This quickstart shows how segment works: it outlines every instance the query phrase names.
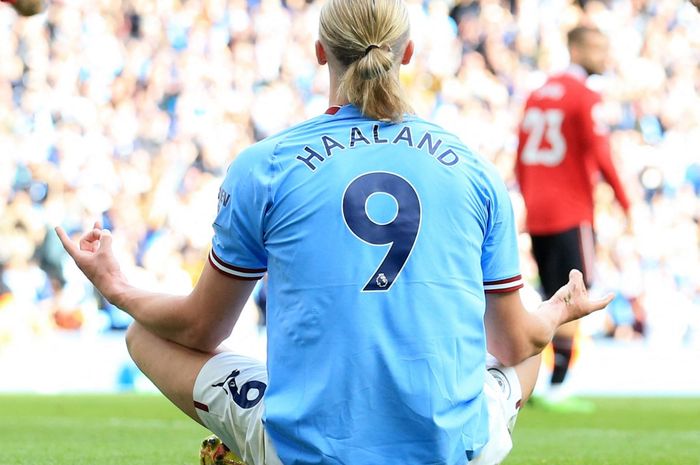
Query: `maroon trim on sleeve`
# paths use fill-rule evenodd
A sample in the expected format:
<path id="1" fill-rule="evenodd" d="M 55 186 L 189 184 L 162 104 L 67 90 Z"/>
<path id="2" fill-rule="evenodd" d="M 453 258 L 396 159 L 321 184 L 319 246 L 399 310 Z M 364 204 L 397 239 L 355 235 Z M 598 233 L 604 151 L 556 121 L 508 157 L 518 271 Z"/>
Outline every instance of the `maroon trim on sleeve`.
<path id="1" fill-rule="evenodd" d="M 197 401 L 193 401 L 194 405 L 195 408 L 201 410 L 205 412 L 209 412 L 209 408 L 208 405 L 201 403 Z"/>
<path id="2" fill-rule="evenodd" d="M 489 289 L 485 290 L 485 293 L 490 294 L 496 294 L 513 292 L 518 290 L 524 287 L 524 284 L 521 283 L 517 285 L 512 287 L 496 289 Z"/>
<path id="3" fill-rule="evenodd" d="M 211 249 L 208 258 L 210 265 L 219 272 L 229 277 L 237 279 L 253 281 L 262 278 L 267 270 L 264 268 L 258 268 L 256 269 L 239 267 L 226 262 L 216 255 L 213 249 Z"/>
<path id="4" fill-rule="evenodd" d="M 492 281 L 485 281 L 483 284 L 485 293 L 504 293 L 513 292 L 520 289 L 524 287 L 522 277 L 519 273 L 518 275 L 508 278 Z"/>
<path id="5" fill-rule="evenodd" d="M 502 284 L 518 281 L 522 279 L 522 275 L 516 275 L 516 276 L 499 280 L 493 281 L 485 281 L 484 284 L 486 286 Z"/>
<path id="6" fill-rule="evenodd" d="M 211 256 L 215 259 L 218 264 L 225 268 L 234 272 L 249 273 L 263 273 L 268 270 L 265 268 L 248 268 L 240 267 L 230 264 L 226 262 L 216 255 L 212 249 Z"/>

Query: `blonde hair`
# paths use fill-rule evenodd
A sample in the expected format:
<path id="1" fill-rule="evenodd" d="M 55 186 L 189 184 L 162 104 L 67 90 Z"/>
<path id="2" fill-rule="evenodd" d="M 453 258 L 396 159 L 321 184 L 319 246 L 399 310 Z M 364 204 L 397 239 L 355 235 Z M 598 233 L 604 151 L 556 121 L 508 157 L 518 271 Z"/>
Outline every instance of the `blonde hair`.
<path id="1" fill-rule="evenodd" d="M 409 36 L 409 22 L 408 13 L 402 0 L 327 0 L 321 11 L 319 33 L 322 44 L 330 49 L 330 53 L 338 62 L 340 78 L 338 93 L 347 97 L 348 101 L 358 107 L 365 116 L 380 120 L 401 121 L 404 113 L 412 112 L 400 85 L 398 74 L 395 69 L 399 64 L 404 48 Z"/>

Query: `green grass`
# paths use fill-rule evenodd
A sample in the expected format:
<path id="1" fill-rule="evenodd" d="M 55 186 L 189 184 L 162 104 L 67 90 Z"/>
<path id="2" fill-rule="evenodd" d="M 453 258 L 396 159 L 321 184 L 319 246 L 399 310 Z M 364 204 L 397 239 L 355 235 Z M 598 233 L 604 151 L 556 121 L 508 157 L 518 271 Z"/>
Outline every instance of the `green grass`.
<path id="1" fill-rule="evenodd" d="M 593 400 L 597 407 L 596 413 L 583 415 L 550 413 L 534 407 L 526 406 L 519 416 L 513 439 L 515 448 L 503 465 L 700 465 L 700 399 L 668 398 L 606 398 Z"/>
<path id="2" fill-rule="evenodd" d="M 0 465 L 197 465 L 199 441 L 209 433 L 173 407 L 159 395 L 82 395 L 68 396 L 0 395 Z M 599 409 L 591 415 L 569 415 L 549 413 L 527 406 L 521 414 L 514 435 L 515 449 L 503 465 L 700 465 L 700 399 L 620 399 L 593 399 Z"/>
<path id="3" fill-rule="evenodd" d="M 0 465 L 198 465 L 199 443 L 209 433 L 159 395 L 111 395 L 29 396 L 2 395 L 0 399 Z"/>

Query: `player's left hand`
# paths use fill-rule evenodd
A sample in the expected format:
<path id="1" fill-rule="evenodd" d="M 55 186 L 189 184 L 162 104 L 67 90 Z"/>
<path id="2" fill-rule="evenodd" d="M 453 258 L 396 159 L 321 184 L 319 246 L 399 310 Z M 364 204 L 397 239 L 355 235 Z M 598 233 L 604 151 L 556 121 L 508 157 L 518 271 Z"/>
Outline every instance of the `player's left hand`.
<path id="1" fill-rule="evenodd" d="M 125 284 L 126 280 L 112 250 L 112 236 L 110 230 L 102 229 L 99 222 L 95 222 L 93 229 L 83 234 L 77 244 L 71 240 L 61 227 L 56 227 L 56 232 L 64 248 L 73 259 L 79 268 L 108 301 L 112 301 L 113 297 L 118 291 L 120 285 Z"/>
<path id="2" fill-rule="evenodd" d="M 600 299 L 591 299 L 589 295 L 584 282 L 582 273 L 575 269 L 570 271 L 568 283 L 559 289 L 549 301 L 551 303 L 560 306 L 561 310 L 561 316 L 560 325 L 572 321 L 576 320 L 596 311 L 604 308 L 613 300 L 614 295 L 611 293 Z"/>

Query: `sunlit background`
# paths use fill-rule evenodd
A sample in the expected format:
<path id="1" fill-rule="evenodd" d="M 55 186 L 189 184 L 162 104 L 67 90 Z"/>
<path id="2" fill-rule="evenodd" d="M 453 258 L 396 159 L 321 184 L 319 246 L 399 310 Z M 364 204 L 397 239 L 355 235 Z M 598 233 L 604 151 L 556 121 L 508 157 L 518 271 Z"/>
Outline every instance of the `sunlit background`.
<path id="1" fill-rule="evenodd" d="M 114 245 L 124 270 L 133 282 L 153 290 L 186 294 L 204 265 L 210 242 L 219 186 L 228 165 L 241 149 L 300 120 L 323 113 L 328 103 L 327 69 L 317 66 L 313 52 L 321 1 L 287 0 L 66 0 L 50 2 L 46 13 L 22 20 L 6 5 L 0 4 L 0 391 L 39 392 L 153 390 L 129 359 L 122 340 L 130 319 L 99 296 L 65 254 L 51 228 L 59 224 L 75 235 L 99 220 L 114 233 Z M 607 186 L 597 189 L 597 268 L 594 292 L 615 291 L 616 299 L 607 310 L 585 319 L 579 360 L 570 377 L 571 390 L 583 394 L 700 394 L 700 170 L 700 15 L 692 5 L 679 0 L 622 0 L 569 2 L 560 0 L 482 1 L 408 0 L 416 57 L 401 75 L 416 113 L 458 134 L 473 149 L 495 163 L 510 188 L 516 212 L 522 220 L 523 208 L 513 174 L 517 127 L 525 97 L 551 73 L 567 67 L 566 31 L 580 23 L 597 26 L 611 38 L 610 71 L 589 83 L 602 92 L 615 160 L 633 203 L 633 230 L 626 230 L 623 216 Z M 229 343 L 235 350 L 265 359 L 265 321 L 252 298 Z M 529 254 L 529 238 L 522 232 L 521 263 L 529 284 L 528 301 L 536 302 L 537 270 Z"/>

